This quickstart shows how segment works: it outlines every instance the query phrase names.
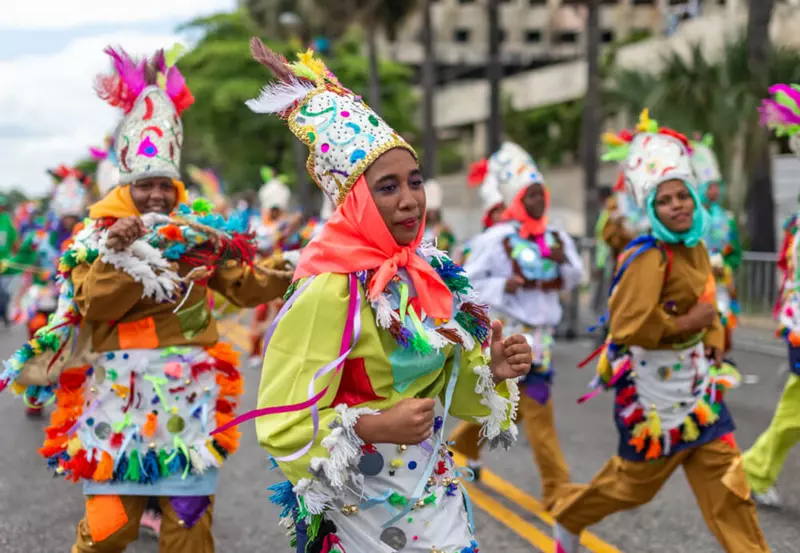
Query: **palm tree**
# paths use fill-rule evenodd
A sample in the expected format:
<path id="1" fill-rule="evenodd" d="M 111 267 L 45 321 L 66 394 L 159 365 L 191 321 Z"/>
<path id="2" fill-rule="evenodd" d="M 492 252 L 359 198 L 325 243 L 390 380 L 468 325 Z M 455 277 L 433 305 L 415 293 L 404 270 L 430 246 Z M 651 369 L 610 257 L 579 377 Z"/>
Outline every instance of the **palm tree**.
<path id="1" fill-rule="evenodd" d="M 774 212 L 769 144 L 765 130 L 759 128 L 753 116 L 750 127 L 752 129 L 750 154 L 751 166 L 748 199 L 748 218 L 752 240 L 750 248 L 756 251 L 775 251 Z M 756 97 L 762 97 L 766 95 L 769 84 L 768 66 L 770 49 L 769 24 L 773 10 L 774 0 L 749 0 L 749 16 L 747 33 L 748 49 L 748 63 L 751 74 L 750 91 Z"/>
<path id="2" fill-rule="evenodd" d="M 597 182 L 598 159 L 597 152 L 600 134 L 601 86 L 601 78 L 599 62 L 600 46 L 600 35 L 599 20 L 600 0 L 586 0 L 587 14 L 585 35 L 586 39 L 587 76 L 587 92 L 584 102 L 582 144 L 582 158 L 584 170 L 585 206 L 585 232 L 587 237 L 592 236 L 598 211 Z"/>
<path id="3" fill-rule="evenodd" d="M 489 37 L 487 67 L 487 75 L 489 83 L 490 99 L 490 110 L 487 133 L 487 156 L 500 149 L 502 130 L 501 82 L 503 70 L 500 54 L 500 33 L 499 8 L 500 0 L 488 0 L 487 12 L 489 27 Z"/>

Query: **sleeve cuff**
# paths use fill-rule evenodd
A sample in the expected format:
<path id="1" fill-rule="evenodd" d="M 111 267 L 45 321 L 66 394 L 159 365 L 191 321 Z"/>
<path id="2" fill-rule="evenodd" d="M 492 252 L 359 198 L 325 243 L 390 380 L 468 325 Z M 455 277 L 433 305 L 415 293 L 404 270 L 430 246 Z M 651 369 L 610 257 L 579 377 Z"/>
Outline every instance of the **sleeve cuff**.
<path id="1" fill-rule="evenodd" d="M 519 388 L 516 380 L 508 380 L 495 386 L 490 368 L 486 365 L 479 365 L 472 370 L 478 376 L 475 388 L 475 393 L 480 396 L 480 404 L 489 409 L 489 415 L 482 417 L 476 417 L 476 422 L 482 425 L 480 436 L 481 442 L 486 441 L 491 449 L 499 447 L 507 448 L 516 441 L 518 431 L 515 423 L 519 399 Z"/>

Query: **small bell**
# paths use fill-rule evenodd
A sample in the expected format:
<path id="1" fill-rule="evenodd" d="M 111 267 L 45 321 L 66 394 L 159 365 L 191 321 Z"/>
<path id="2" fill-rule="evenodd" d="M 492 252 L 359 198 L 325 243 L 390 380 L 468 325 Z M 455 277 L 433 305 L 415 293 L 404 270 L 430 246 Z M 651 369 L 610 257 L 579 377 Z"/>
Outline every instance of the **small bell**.
<path id="1" fill-rule="evenodd" d="M 420 509 L 425 507 L 425 503 L 424 500 L 418 500 L 415 504 L 415 508 Z"/>
<path id="2" fill-rule="evenodd" d="M 403 444 L 404 445 L 399 445 L 397 449 L 398 449 L 398 452 L 403 453 L 407 451 L 408 447 L 407 445 Z"/>

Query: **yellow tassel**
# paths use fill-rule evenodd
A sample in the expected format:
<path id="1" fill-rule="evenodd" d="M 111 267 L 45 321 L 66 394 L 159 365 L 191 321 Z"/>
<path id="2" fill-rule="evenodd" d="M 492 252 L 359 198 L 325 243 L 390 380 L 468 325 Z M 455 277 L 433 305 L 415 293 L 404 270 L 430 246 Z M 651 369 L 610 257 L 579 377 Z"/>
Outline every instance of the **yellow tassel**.
<path id="1" fill-rule="evenodd" d="M 641 422 L 636 425 L 632 430 L 631 435 L 636 438 L 641 438 L 645 436 L 648 431 L 646 422 Z"/>
<path id="2" fill-rule="evenodd" d="M 693 419 L 688 415 L 684 421 L 684 428 L 682 433 L 682 437 L 684 442 L 691 442 L 695 441 L 699 437 L 700 433 L 698 428 L 696 424 Z"/>
<path id="3" fill-rule="evenodd" d="M 220 465 L 224 462 L 224 458 L 219 454 L 217 450 L 213 445 L 211 439 L 207 439 L 206 444 L 207 450 L 211 453 Z"/>
<path id="4" fill-rule="evenodd" d="M 109 453 L 103 451 L 101 454 L 101 459 L 97 466 L 93 476 L 93 480 L 99 482 L 109 481 L 113 476 L 114 463 Z"/>
<path id="5" fill-rule="evenodd" d="M 709 405 L 703 400 L 699 401 L 694 410 L 694 412 L 697 417 L 698 421 L 701 426 L 707 426 L 714 423 L 717 419 L 717 415 L 713 412 Z"/>
<path id="6" fill-rule="evenodd" d="M 83 445 L 77 435 L 72 438 L 68 442 L 66 451 L 70 458 L 74 457 L 82 448 L 83 450 Z"/>
<path id="7" fill-rule="evenodd" d="M 648 413 L 646 417 L 646 423 L 649 430 L 649 433 L 652 438 L 657 439 L 661 437 L 662 431 L 660 418 L 658 414 L 654 405 L 653 405 Z"/>
<path id="8" fill-rule="evenodd" d="M 599 358 L 596 370 L 597 375 L 605 382 L 610 382 L 613 376 L 613 368 L 609 362 L 605 351 L 605 349 Z"/>
<path id="9" fill-rule="evenodd" d="M 26 391 L 26 386 L 23 385 L 15 381 L 11 385 L 11 389 L 12 393 L 16 396 L 18 396 L 22 394 Z"/>

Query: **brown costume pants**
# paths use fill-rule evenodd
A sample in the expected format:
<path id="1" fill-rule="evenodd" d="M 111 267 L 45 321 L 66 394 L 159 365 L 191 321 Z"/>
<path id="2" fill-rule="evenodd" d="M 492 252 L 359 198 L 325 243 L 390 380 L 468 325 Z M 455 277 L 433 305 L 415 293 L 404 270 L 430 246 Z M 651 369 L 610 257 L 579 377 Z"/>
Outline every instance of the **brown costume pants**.
<path id="1" fill-rule="evenodd" d="M 554 421 L 552 398 L 545 405 L 541 405 L 522 392 L 520 398 L 518 420 L 523 426 L 534 455 L 541 479 L 543 496 L 542 501 L 546 509 L 551 509 L 564 487 L 569 481 L 569 471 L 557 437 Z M 452 439 L 456 440 L 452 448 L 472 460 L 477 460 L 480 456 L 479 434 L 481 426 L 464 423 L 457 428 Z"/>
<path id="2" fill-rule="evenodd" d="M 138 538 L 140 521 L 148 501 L 148 496 L 96 496 L 87 498 L 86 514 L 77 527 L 77 538 L 71 553 L 120 553 L 126 550 L 126 546 Z M 159 553 L 214 553 L 215 549 L 212 533 L 212 516 L 214 497 L 210 496 L 211 504 L 194 526 L 188 529 L 172 507 L 168 497 L 158 497 L 162 515 L 162 522 L 159 540 Z"/>
<path id="3" fill-rule="evenodd" d="M 584 529 L 614 513 L 643 505 L 651 501 L 677 467 L 682 466 L 706 523 L 727 553 L 762 553 L 770 551 L 760 528 L 754 503 L 750 497 L 750 490 L 743 470 L 740 451 L 725 440 L 716 441 L 678 453 L 670 457 L 650 462 L 633 462 L 616 456 L 611 458 L 588 485 L 568 485 L 569 490 L 557 504 L 552 515 L 563 528 L 576 535 Z"/>

